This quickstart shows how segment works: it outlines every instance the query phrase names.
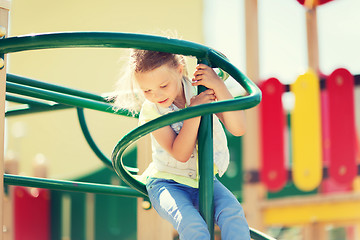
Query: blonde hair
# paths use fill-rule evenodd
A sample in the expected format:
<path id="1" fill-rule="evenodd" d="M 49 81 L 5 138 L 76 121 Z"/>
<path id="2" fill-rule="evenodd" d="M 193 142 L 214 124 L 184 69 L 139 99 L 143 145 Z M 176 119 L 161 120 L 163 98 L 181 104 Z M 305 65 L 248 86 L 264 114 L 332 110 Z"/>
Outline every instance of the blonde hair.
<path id="1" fill-rule="evenodd" d="M 110 100 L 114 101 L 114 108 L 117 110 L 127 110 L 134 115 L 138 113 L 140 110 L 145 98 L 136 81 L 135 76 L 136 73 L 144 73 L 150 71 L 167 64 L 171 67 L 176 68 L 182 65 L 183 67 L 183 77 L 187 77 L 186 63 L 184 56 L 170 53 L 147 50 L 136 49 L 132 49 L 130 53 L 129 60 L 126 66 L 125 70 L 120 78 L 117 82 L 117 87 L 114 95 Z"/>

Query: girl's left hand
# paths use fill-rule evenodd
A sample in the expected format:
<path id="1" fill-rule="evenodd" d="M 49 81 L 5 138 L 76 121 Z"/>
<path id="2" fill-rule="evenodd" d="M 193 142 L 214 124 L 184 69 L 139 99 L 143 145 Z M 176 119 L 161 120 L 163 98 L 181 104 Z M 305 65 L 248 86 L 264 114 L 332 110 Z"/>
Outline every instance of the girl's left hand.
<path id="1" fill-rule="evenodd" d="M 219 86 L 224 85 L 224 83 L 221 79 L 212 68 L 204 64 L 198 64 L 194 73 L 194 78 L 192 79 L 193 83 L 192 84 L 193 86 L 197 86 L 202 85 L 210 89 L 216 90 Z"/>

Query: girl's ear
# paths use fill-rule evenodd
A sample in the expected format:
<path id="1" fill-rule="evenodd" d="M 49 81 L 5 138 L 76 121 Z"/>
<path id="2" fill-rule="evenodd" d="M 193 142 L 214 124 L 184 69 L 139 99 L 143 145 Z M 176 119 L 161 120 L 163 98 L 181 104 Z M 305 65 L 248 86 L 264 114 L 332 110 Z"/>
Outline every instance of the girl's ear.
<path id="1" fill-rule="evenodd" d="M 184 66 L 182 64 L 179 64 L 179 66 L 177 68 L 178 71 L 182 76 L 184 71 Z"/>

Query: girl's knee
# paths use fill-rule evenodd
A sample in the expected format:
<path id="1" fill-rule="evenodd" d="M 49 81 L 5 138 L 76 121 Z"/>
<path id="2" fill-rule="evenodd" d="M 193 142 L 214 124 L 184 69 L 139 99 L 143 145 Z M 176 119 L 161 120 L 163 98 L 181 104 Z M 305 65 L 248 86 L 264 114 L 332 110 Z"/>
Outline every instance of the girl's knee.
<path id="1" fill-rule="evenodd" d="M 216 223 L 220 226 L 221 225 L 247 225 L 247 220 L 246 222 L 245 214 L 241 205 L 239 203 L 237 204 L 231 204 L 223 208 L 219 209 L 218 208 L 216 212 L 215 210 L 215 219 Z"/>
<path id="2" fill-rule="evenodd" d="M 217 213 L 215 216 L 217 220 L 221 219 L 238 219 L 240 220 L 245 219 L 245 215 L 243 210 L 241 206 L 236 206 L 232 207 L 229 207 L 225 208 L 218 212 Z"/>
<path id="3" fill-rule="evenodd" d="M 210 239 L 210 234 L 204 221 L 192 221 L 181 225 L 179 229 L 178 230 L 179 235 L 181 240 L 206 240 Z"/>

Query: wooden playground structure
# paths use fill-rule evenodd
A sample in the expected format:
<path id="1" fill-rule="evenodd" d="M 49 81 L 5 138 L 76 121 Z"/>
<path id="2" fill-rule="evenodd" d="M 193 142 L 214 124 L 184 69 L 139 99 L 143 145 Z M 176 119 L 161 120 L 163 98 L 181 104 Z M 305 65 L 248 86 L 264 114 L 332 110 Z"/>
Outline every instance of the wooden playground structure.
<path id="1" fill-rule="evenodd" d="M 299 77 L 293 84 L 283 86 L 278 79 L 271 78 L 261 83 L 263 98 L 260 107 L 249 111 L 254 112 L 249 120 L 250 126 L 249 134 L 245 136 L 244 147 L 245 184 L 244 201 L 246 205 L 248 221 L 254 226 L 263 229 L 273 226 L 285 227 L 301 227 L 303 239 L 329 239 L 330 235 L 328 230 L 333 228 L 351 226 L 346 236 L 350 239 L 360 239 L 360 225 L 359 162 L 359 144 L 356 126 L 356 114 L 360 109 L 355 100 L 355 94 L 359 95 L 359 75 L 354 76 L 345 69 L 337 69 L 329 76 L 321 76 L 319 66 L 319 52 L 317 30 L 317 6 L 330 1 L 298 1 L 307 7 L 306 14 L 308 57 L 308 66 L 310 70 Z M 256 46 L 258 40 L 257 31 L 246 31 L 248 56 L 258 56 L 258 50 Z M 256 3 L 246 2 L 247 23 L 252 25 L 246 29 L 257 29 Z M 258 59 L 246 59 L 249 66 L 246 73 L 253 79 L 258 79 Z M 287 92 L 291 92 L 295 99 L 295 107 L 290 110 L 284 109 L 281 97 Z M 295 185 L 297 190 L 302 189 L 295 193 L 287 185 Z M 253 152 L 261 152 L 254 162 Z M 274 192 L 281 193 L 274 197 L 269 197 Z"/>
<path id="2" fill-rule="evenodd" d="M 351 240 L 360 238 L 360 193 L 359 164 L 360 160 L 359 143 L 356 126 L 356 113 L 360 109 L 355 100 L 360 77 L 344 69 L 337 69 L 329 76 L 320 75 L 319 62 L 316 11 L 318 4 L 328 1 L 299 1 L 307 7 L 306 17 L 309 71 L 300 76 L 293 84 L 283 86 L 278 79 L 271 78 L 265 81 L 260 81 L 259 77 L 258 18 L 257 0 L 245 0 L 246 44 L 246 74 L 258 84 L 263 93 L 261 106 L 247 110 L 248 130 L 243 142 L 243 162 L 244 168 L 243 205 L 250 226 L 263 231 L 272 227 L 288 228 L 301 226 L 303 239 L 329 240 L 329 227 L 349 227 L 346 237 Z M 138 234 L 138 239 L 169 239 L 174 234 L 171 226 L 156 218 L 156 213 L 143 210 L 141 197 L 138 201 L 138 229 L 142 229 Z M 0 140 L 1 152 L 4 153 L 4 136 L 6 77 L 6 55 L 1 57 L 4 67 L 0 70 L 1 114 Z M 151 158 L 151 148 L 147 137 L 138 142 L 138 159 L 144 159 L 137 164 L 140 169 L 147 165 Z M 8 16 L 11 4 L 9 0 L 0 0 L 0 24 L 4 36 L 8 27 Z M 292 93 L 295 99 L 295 104 L 292 110 L 283 109 L 282 98 L 285 93 Z M 2 194 L 4 191 L 4 167 L 2 163 L 0 167 Z M 4 216 L 5 209 L 1 207 L 0 216 Z M 4 206 L 3 195 L 0 199 L 0 205 Z M 6 225 L 0 217 L 1 225 Z M 0 160 L 4 162 L 3 153 Z M 335 104 L 341 100 L 340 106 Z"/>
<path id="3" fill-rule="evenodd" d="M 0 78 L 4 81 L 1 81 L 0 86 L 0 107 L 1 115 L 0 119 L 1 123 L 0 132 L 0 150 L 1 154 L 0 159 L 1 162 L 0 167 L 0 189 L 1 193 L 0 202 L 0 226 L 3 226 L 3 219 L 4 213 L 3 204 L 4 180 L 3 182 L 4 168 L 3 164 L 4 160 L 4 134 L 5 128 L 4 130 L 5 120 L 5 101 L 6 83 L 5 78 L 6 80 L 6 58 L 2 57 L 4 67 L 0 71 Z M 5 35 L 8 28 L 8 24 L 10 5 L 10 1 L 2 0 L 0 3 L 0 26 L 2 26 L 2 35 Z M 3 235 L 1 234 L 1 240 Z"/>

